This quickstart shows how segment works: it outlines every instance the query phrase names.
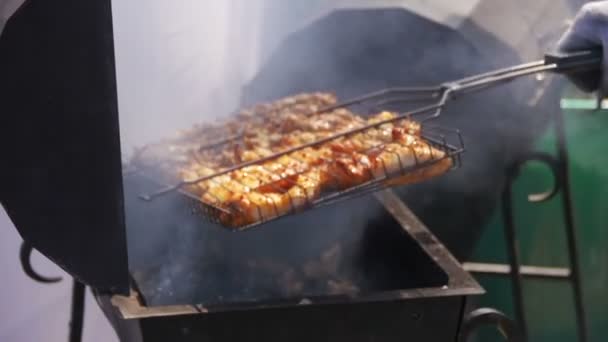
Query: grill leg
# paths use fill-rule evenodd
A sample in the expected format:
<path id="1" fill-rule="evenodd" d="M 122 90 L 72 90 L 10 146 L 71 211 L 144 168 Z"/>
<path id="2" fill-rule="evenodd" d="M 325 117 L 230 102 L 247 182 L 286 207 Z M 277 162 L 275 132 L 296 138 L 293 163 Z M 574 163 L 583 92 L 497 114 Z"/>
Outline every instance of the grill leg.
<path id="1" fill-rule="evenodd" d="M 82 338 L 84 315 L 85 285 L 81 283 L 76 280 L 73 280 L 72 295 L 71 312 L 70 325 L 69 338 L 69 342 L 81 342 Z"/>
<path id="2" fill-rule="evenodd" d="M 578 330 L 578 340 L 581 342 L 586 342 L 588 338 L 587 333 L 587 329 L 586 318 L 583 299 L 578 249 L 575 225 L 574 220 L 569 178 L 569 159 L 566 142 L 565 126 L 562 113 L 558 111 L 555 115 L 555 125 L 557 140 L 557 150 L 562 182 L 563 186 L 562 191 L 563 195 L 562 202 L 563 207 L 566 231 L 569 261 L 571 270 L 570 279 L 572 284 L 576 317 Z"/>
<path id="3" fill-rule="evenodd" d="M 504 227 L 505 237 L 507 245 L 507 251 L 510 268 L 510 274 L 516 321 L 519 327 L 521 334 L 521 341 L 527 341 L 528 335 L 527 323 L 525 315 L 525 311 L 523 295 L 523 282 L 520 267 L 521 263 L 519 259 L 516 230 L 513 218 L 512 199 L 512 194 L 511 183 L 507 182 L 502 197 L 502 204 Z"/>

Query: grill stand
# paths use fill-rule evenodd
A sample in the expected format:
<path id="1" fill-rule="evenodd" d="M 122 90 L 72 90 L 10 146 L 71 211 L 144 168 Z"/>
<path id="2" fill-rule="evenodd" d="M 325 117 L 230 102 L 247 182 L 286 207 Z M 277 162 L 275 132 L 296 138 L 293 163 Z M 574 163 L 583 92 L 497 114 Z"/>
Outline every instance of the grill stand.
<path id="1" fill-rule="evenodd" d="M 564 120 L 561 112 L 557 112 L 553 115 L 556 138 L 557 156 L 544 153 L 532 152 L 525 158 L 514 164 L 509 170 L 508 179 L 503 190 L 502 199 L 502 211 L 504 227 L 505 241 L 507 246 L 508 264 L 474 263 L 464 263 L 463 267 L 471 273 L 498 276 L 509 276 L 511 280 L 513 300 L 517 324 L 522 332 L 523 340 L 527 342 L 528 334 L 522 287 L 525 279 L 542 279 L 567 282 L 571 285 L 573 293 L 578 338 L 578 342 L 588 342 L 587 327 L 579 264 L 579 258 L 575 224 L 573 212 L 568 165 L 568 154 Z M 562 203 L 568 250 L 569 267 L 565 268 L 522 265 L 519 258 L 518 247 L 518 241 L 514 219 L 512 187 L 519 174 L 520 167 L 530 161 L 544 162 L 552 172 L 554 179 L 553 187 L 543 194 L 532 194 L 528 196 L 528 200 L 533 203 L 546 202 L 561 192 L 562 196 Z"/>
<path id="2" fill-rule="evenodd" d="M 84 311 L 86 290 L 86 286 L 82 283 L 75 279 L 73 279 L 71 302 L 68 342 L 80 342 L 82 339 L 83 326 L 84 320 Z M 25 241 L 21 244 L 20 253 L 20 260 L 23 271 L 28 277 L 37 282 L 45 284 L 50 284 L 59 282 L 63 279 L 60 277 L 49 277 L 41 275 L 35 271 L 31 264 L 31 254 L 34 249 L 30 244 Z"/>

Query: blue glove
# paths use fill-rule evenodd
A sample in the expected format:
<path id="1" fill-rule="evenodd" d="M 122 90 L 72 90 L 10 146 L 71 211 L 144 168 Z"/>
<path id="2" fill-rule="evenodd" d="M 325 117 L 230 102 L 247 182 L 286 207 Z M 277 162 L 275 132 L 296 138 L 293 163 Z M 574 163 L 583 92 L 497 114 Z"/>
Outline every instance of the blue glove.
<path id="1" fill-rule="evenodd" d="M 565 52 L 601 47 L 603 51 L 603 56 L 608 56 L 608 1 L 594 1 L 584 5 L 575 17 L 572 24 L 558 42 L 558 50 Z M 595 71 L 583 72 L 570 75 L 570 79 L 581 89 L 589 92 L 597 90 L 608 90 L 608 58 L 604 58 L 601 72 Z"/>

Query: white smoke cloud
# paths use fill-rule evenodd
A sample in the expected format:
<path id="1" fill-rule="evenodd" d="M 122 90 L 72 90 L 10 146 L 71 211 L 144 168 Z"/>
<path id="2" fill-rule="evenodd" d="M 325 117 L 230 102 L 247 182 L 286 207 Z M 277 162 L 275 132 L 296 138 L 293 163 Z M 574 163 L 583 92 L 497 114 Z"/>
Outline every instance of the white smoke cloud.
<path id="1" fill-rule="evenodd" d="M 126 155 L 132 147 L 151 142 L 196 122 L 211 120 L 225 115 L 235 107 L 239 94 L 240 87 L 251 72 L 251 66 L 256 57 L 255 45 L 256 39 L 256 22 L 261 9 L 256 10 L 249 1 L 226 1 L 216 2 L 189 0 L 172 1 L 152 0 L 113 0 L 114 35 L 119 109 L 123 150 Z"/>

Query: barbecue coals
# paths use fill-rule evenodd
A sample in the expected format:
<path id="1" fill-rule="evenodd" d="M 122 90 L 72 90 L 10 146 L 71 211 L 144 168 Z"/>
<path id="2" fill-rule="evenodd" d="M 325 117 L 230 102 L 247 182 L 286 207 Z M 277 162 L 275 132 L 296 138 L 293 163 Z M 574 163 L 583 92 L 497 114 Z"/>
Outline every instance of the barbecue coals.
<path id="1" fill-rule="evenodd" d="M 209 307 L 218 304 L 229 305 L 250 302 L 312 299 L 334 295 L 345 296 L 411 288 L 420 285 L 416 272 L 429 266 L 430 261 L 421 261 L 421 251 L 380 203 L 371 196 L 363 196 L 321 207 L 267 223 L 262 227 L 241 232 L 234 232 L 202 220 L 184 207 L 179 194 L 168 196 L 159 201 L 150 203 L 137 199 L 139 181 L 146 180 L 135 173 L 126 184 L 129 249 L 129 265 L 135 288 L 139 290 L 147 306 L 199 303 Z"/>
<path id="2" fill-rule="evenodd" d="M 282 260 L 263 258 L 247 260 L 237 264 L 228 264 L 218 245 L 216 249 L 206 254 L 195 268 L 189 268 L 190 262 L 182 263 L 176 262 L 172 268 L 151 269 L 134 272 L 133 276 L 146 296 L 146 301 L 152 305 L 172 305 L 177 303 L 188 304 L 195 300 L 209 304 L 217 304 L 256 300 L 267 298 L 302 298 L 310 296 L 345 295 L 359 293 L 361 284 L 365 284 L 362 273 L 356 274 L 348 263 L 348 257 L 344 246 L 337 243 L 314 258 L 301 265 L 294 265 Z"/>
<path id="3" fill-rule="evenodd" d="M 312 206 L 321 197 L 375 181 L 385 181 L 390 178 L 390 186 L 421 181 L 444 173 L 453 165 L 444 152 L 427 142 L 420 136 L 421 128 L 419 124 L 407 118 L 396 120 L 397 114 L 385 111 L 363 118 L 342 107 L 324 110 L 338 103 L 334 95 L 326 93 L 313 93 L 297 95 L 240 111 L 226 122 L 196 126 L 160 143 L 148 146 L 134 155 L 132 163 L 136 168 L 156 167 L 167 183 L 188 182 L 186 189 L 206 204 L 221 209 L 217 221 L 226 226 L 239 227 L 261 222 Z M 338 134 L 385 122 L 389 121 L 338 138 Z M 417 165 L 424 165 L 420 169 L 410 170 Z"/>

